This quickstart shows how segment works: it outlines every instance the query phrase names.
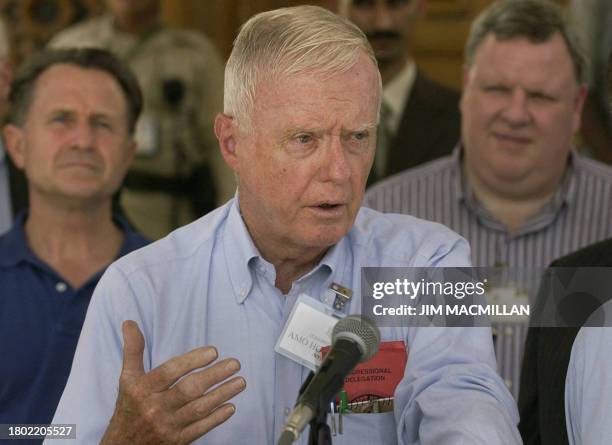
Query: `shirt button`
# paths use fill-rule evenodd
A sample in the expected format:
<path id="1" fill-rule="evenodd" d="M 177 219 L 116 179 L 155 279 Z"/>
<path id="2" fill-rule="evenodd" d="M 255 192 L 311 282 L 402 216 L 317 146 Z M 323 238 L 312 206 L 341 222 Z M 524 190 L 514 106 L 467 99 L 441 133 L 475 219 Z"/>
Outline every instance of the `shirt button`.
<path id="1" fill-rule="evenodd" d="M 67 290 L 67 286 L 66 283 L 62 282 L 58 282 L 57 284 L 56 282 L 55 288 L 57 292 L 62 293 L 66 291 Z"/>

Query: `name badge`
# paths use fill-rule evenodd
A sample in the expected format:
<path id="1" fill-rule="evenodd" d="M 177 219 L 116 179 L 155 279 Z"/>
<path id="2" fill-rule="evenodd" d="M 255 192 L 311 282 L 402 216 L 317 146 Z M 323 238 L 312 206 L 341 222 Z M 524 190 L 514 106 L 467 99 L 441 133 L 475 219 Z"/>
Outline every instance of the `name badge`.
<path id="1" fill-rule="evenodd" d="M 142 114 L 138 120 L 136 125 L 134 137 L 137 143 L 137 150 L 136 152 L 137 156 L 147 157 L 151 157 L 155 155 L 159 152 L 159 127 L 155 119 L 151 116 L 147 114 Z"/>
<path id="2" fill-rule="evenodd" d="M 300 294 L 274 348 L 276 352 L 312 370 L 316 370 L 321 365 L 321 348 L 331 345 L 331 336 L 333 328 L 339 319 L 344 317 L 344 314 L 321 302 L 316 300 L 305 294 Z"/>

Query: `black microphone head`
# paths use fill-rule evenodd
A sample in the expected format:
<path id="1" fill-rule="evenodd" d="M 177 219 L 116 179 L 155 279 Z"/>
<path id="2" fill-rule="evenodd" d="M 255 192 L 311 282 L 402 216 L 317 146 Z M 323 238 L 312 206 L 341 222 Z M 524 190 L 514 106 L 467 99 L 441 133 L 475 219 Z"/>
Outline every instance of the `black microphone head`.
<path id="1" fill-rule="evenodd" d="M 370 321 L 358 315 L 350 315 L 337 322 L 332 331 L 332 345 L 339 339 L 346 339 L 355 342 L 358 346 L 362 354 L 360 362 L 366 361 L 373 357 L 378 351 L 380 340 L 380 333 L 378 328 Z"/>

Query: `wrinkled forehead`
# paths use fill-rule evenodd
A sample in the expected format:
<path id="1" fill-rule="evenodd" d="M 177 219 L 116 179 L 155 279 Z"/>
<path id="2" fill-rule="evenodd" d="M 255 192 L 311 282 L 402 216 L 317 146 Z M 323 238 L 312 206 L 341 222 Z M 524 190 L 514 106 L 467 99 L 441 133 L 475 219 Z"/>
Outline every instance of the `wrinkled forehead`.
<path id="1" fill-rule="evenodd" d="M 100 88 L 104 87 L 108 88 L 115 89 L 124 97 L 124 94 L 118 81 L 115 77 L 105 70 L 95 67 L 86 67 L 67 62 L 55 63 L 47 67 L 39 73 L 35 80 L 34 87 L 34 91 L 51 88 L 58 89 L 61 87 L 73 87 L 82 82 L 87 86 L 92 88 Z"/>
<path id="2" fill-rule="evenodd" d="M 351 70 L 333 75 L 328 73 L 302 73 L 278 79 L 269 79 L 258 86 L 254 104 L 253 115 L 254 131 L 275 127 L 327 130 L 332 131 L 366 129 L 375 126 L 377 121 L 380 101 L 380 93 L 378 88 L 377 77 L 374 72 L 370 72 L 364 67 L 356 67 Z"/>
<path id="3" fill-rule="evenodd" d="M 96 68 L 84 67 L 67 63 L 58 63 L 50 66 L 40 73 L 35 81 L 29 102 L 28 115 L 33 107 L 38 105 L 53 108 L 64 106 L 70 102 L 85 100 L 89 103 L 94 103 L 110 112 L 117 113 L 127 113 L 128 101 L 119 83 L 111 74 L 104 70 Z"/>
<path id="4" fill-rule="evenodd" d="M 529 51 L 535 50 L 546 51 L 550 54 L 554 54 L 556 63 L 559 68 L 569 68 L 575 79 L 579 84 L 579 72 L 578 62 L 573 58 L 571 50 L 568 43 L 560 31 L 555 31 L 546 37 L 536 39 L 529 35 L 519 34 L 509 36 L 499 35 L 493 31 L 489 31 L 482 39 L 479 44 L 475 47 L 472 60 L 466 60 L 466 67 L 469 68 L 476 63 L 476 59 L 482 54 L 485 47 L 489 53 L 495 55 L 501 59 L 505 58 L 505 52 L 508 47 L 512 46 L 521 45 Z M 543 59 L 535 61 L 534 67 L 547 62 Z"/>
<path id="5" fill-rule="evenodd" d="M 544 40 L 534 40 L 526 36 L 519 35 L 510 37 L 500 37 L 492 32 L 486 35 L 476 49 L 472 63 L 473 64 L 479 63 L 484 64 L 490 63 L 490 58 L 493 57 L 500 60 L 506 60 L 514 54 L 523 55 L 525 59 L 532 59 L 534 68 L 541 64 L 545 64 L 553 60 L 559 69 L 566 66 L 573 70 L 573 61 L 568 47 L 560 33 L 554 33 L 548 38 Z"/>

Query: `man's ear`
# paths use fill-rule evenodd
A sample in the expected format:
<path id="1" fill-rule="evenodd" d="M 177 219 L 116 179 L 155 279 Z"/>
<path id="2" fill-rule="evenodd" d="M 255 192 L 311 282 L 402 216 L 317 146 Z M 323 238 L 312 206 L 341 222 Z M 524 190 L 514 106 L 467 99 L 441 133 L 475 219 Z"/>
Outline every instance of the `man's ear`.
<path id="1" fill-rule="evenodd" d="M 470 81 L 470 68 L 464 65 L 463 67 L 462 74 L 462 83 L 461 94 L 459 104 L 459 109 L 462 113 L 463 107 L 463 105 L 465 98 L 464 98 L 468 82 Z"/>
<path id="2" fill-rule="evenodd" d="M 575 133 L 579 131 L 581 126 L 582 114 L 586 99 L 588 94 L 588 90 L 586 85 L 581 86 L 574 100 L 574 113 L 572 127 L 573 125 L 573 132 Z"/>
<path id="3" fill-rule="evenodd" d="M 128 171 L 132 165 L 137 151 L 138 144 L 134 137 L 130 136 L 126 144 L 126 150 L 127 150 L 125 158 L 125 162 L 123 166 L 124 170 L 123 175 L 127 174 Z"/>
<path id="4" fill-rule="evenodd" d="M 237 174 L 239 167 L 237 152 L 237 143 L 236 139 L 238 130 L 233 117 L 227 115 L 223 113 L 219 113 L 215 118 L 214 129 L 215 134 L 219 142 L 219 146 L 223 157 L 228 166 Z"/>
<path id="5" fill-rule="evenodd" d="M 8 153 L 16 167 L 23 170 L 25 165 L 25 140 L 23 128 L 13 124 L 6 124 L 3 129 L 4 144 L 6 152 Z"/>

